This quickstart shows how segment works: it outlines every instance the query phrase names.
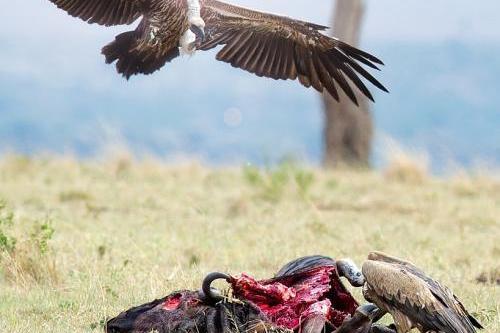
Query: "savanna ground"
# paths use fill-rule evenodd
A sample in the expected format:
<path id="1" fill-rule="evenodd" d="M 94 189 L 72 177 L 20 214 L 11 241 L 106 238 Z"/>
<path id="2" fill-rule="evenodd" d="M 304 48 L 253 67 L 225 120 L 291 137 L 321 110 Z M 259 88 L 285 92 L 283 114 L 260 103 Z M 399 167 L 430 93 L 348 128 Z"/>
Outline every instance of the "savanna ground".
<path id="1" fill-rule="evenodd" d="M 152 161 L 134 162 L 124 158 L 109 162 L 77 162 L 71 159 L 57 158 L 31 160 L 17 157 L 5 157 L 0 162 L 0 198 L 5 202 L 0 211 L 0 332 L 101 332 L 104 320 L 127 308 L 184 288 L 198 288 L 205 273 L 216 270 L 237 273 L 244 271 L 261 278 L 270 276 L 286 261 L 302 255 L 319 253 L 339 257 L 349 256 L 360 264 L 370 251 L 377 249 L 412 260 L 433 276 L 452 287 L 468 307 L 487 327 L 486 332 L 500 333 L 500 183 L 498 178 L 482 175 L 466 175 L 437 179 L 427 176 L 424 171 L 412 166 L 396 165 L 385 173 L 340 171 L 328 172 L 294 166 L 290 164 L 268 171 L 245 167 L 212 169 L 194 163 L 174 166 Z"/>

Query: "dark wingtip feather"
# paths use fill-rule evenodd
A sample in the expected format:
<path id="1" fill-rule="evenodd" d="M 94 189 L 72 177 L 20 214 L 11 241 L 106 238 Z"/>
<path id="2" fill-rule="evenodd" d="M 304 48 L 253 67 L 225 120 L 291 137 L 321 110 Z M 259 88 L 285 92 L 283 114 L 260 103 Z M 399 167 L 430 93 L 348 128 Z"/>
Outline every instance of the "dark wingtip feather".
<path id="1" fill-rule="evenodd" d="M 358 48 L 352 46 L 346 43 L 340 42 L 339 48 L 351 55 L 352 54 L 356 55 L 365 59 L 373 63 L 380 65 L 385 66 L 384 62 L 382 60 L 375 56 Z"/>
<path id="2" fill-rule="evenodd" d="M 352 69 L 358 73 L 379 89 L 387 93 L 389 93 L 388 89 L 360 65 L 347 56 L 341 52 L 337 53 L 342 59 L 344 61 L 349 64 L 352 68 Z"/>
<path id="3" fill-rule="evenodd" d="M 376 85 L 379 89 L 386 93 L 390 93 L 390 91 L 383 85 L 379 82 L 379 85 Z"/>
<path id="4" fill-rule="evenodd" d="M 474 317 L 471 315 L 468 316 L 469 319 L 473 325 L 474 326 L 479 329 L 484 329 L 484 328 L 480 322 Z"/>

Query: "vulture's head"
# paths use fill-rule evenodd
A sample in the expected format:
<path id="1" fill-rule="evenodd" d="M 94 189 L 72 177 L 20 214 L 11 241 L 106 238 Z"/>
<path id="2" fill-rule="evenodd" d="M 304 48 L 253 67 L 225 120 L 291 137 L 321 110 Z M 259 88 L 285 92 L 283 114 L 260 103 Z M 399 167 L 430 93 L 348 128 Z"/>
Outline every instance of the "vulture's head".
<path id="1" fill-rule="evenodd" d="M 343 276 L 349 281 L 352 286 L 359 287 L 364 286 L 365 280 L 361 270 L 359 268 L 351 259 L 341 259 L 336 262 L 337 269 L 339 276 Z"/>

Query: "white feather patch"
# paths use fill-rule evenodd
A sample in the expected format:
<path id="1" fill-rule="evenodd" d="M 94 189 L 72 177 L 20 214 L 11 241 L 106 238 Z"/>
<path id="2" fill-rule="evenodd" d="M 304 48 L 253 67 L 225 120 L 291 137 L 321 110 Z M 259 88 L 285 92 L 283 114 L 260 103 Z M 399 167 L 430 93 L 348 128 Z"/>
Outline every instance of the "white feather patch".
<path id="1" fill-rule="evenodd" d="M 181 55 L 192 55 L 196 52 L 196 48 L 193 46 L 196 40 L 196 36 L 191 30 L 187 30 L 181 37 L 180 42 L 180 49 Z"/>
<path id="2" fill-rule="evenodd" d="M 187 0 L 188 10 L 188 18 L 191 23 L 194 19 L 201 19 L 201 6 L 199 0 Z"/>

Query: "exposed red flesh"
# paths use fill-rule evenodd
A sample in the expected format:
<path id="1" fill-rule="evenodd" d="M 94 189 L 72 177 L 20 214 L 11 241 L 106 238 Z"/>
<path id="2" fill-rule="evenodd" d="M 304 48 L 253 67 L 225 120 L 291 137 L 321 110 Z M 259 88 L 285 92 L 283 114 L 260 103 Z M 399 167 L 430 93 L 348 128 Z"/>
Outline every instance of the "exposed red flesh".
<path id="1" fill-rule="evenodd" d="M 171 296 L 163 303 L 162 308 L 165 310 L 169 311 L 174 310 L 178 308 L 182 300 L 183 295 L 179 293 L 180 294 L 175 294 Z"/>
<path id="2" fill-rule="evenodd" d="M 358 305 L 352 296 L 344 287 L 340 281 L 334 266 L 323 266 L 305 272 L 271 280 L 257 281 L 253 278 L 245 274 L 231 280 L 231 284 L 236 297 L 250 301 L 256 305 L 275 325 L 290 329 L 298 329 L 301 323 L 313 316 L 322 316 L 329 321 L 336 327 L 340 326 L 344 319 L 353 314 Z"/>

